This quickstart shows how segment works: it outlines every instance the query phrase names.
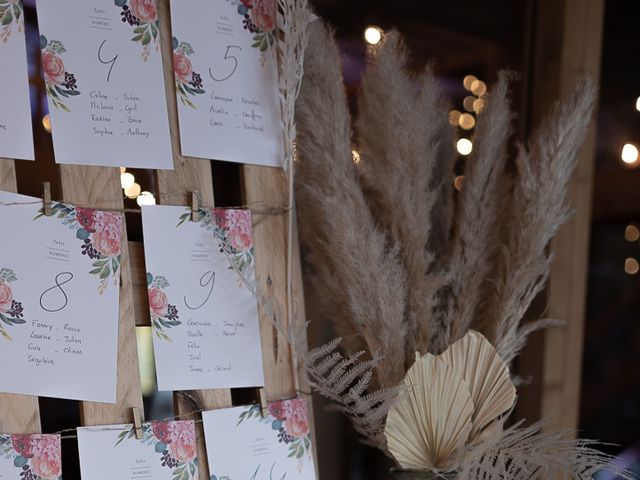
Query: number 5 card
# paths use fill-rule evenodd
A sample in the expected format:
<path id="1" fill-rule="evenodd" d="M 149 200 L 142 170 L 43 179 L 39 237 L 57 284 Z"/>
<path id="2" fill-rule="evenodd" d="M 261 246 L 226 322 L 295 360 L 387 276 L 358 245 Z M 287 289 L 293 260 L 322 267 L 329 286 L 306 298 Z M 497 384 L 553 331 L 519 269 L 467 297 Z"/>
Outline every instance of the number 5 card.
<path id="1" fill-rule="evenodd" d="M 283 158 L 282 129 L 278 90 L 276 51 L 276 0 L 171 0 L 171 13 L 173 37 L 173 61 L 179 118 L 182 155 L 270 166 L 281 166 Z"/>
<path id="2" fill-rule="evenodd" d="M 171 169 L 173 165 L 162 65 L 158 12 L 156 0 L 57 0 L 37 2 L 43 72 L 51 116 L 55 158 L 57 163 Z"/>
<path id="3" fill-rule="evenodd" d="M 122 214 L 78 207 L 58 202 L 52 203 L 52 216 L 43 215 L 41 199 L 4 192 L 0 192 L 0 222 L 4 232 L 0 254 L 0 364 L 4 367 L 0 376 L 0 391 L 41 396 L 116 403 L 116 375 L 122 221 Z"/>
<path id="4" fill-rule="evenodd" d="M 251 290 L 254 282 L 254 262 L 250 211 L 235 209 L 199 209 L 196 221 L 191 220 L 192 214 L 189 208 L 174 206 L 143 206 L 142 213 L 150 318 L 153 330 L 155 357 L 159 390 L 181 390 L 241 387 L 256 387 L 264 384 L 257 306 L 257 302 Z"/>

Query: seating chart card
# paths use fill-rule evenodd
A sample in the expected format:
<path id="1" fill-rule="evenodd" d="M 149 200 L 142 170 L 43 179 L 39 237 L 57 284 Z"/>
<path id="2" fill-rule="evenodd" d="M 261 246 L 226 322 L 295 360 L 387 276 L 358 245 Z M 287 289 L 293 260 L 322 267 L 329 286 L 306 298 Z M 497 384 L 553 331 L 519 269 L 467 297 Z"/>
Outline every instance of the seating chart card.
<path id="1" fill-rule="evenodd" d="M 160 47 L 158 14 L 155 0 L 58 0 L 37 2 L 43 70 L 51 114 L 55 157 L 57 163 L 171 169 L 173 165 Z"/>
<path id="2" fill-rule="evenodd" d="M 193 421 L 156 421 L 141 425 L 141 439 L 136 438 L 133 424 L 78 428 L 78 443 L 82 478 L 90 480 L 141 480 L 145 479 L 162 480 L 198 480 L 198 463 L 196 445 L 196 429 Z"/>
<path id="3" fill-rule="evenodd" d="M 283 159 L 283 140 L 278 88 L 276 53 L 276 0 L 192 0 L 188 2 L 171 0 L 174 72 L 177 93 L 182 155 L 270 166 L 281 166 Z"/>
<path id="4" fill-rule="evenodd" d="M 257 306 L 257 302 L 248 285 L 254 282 L 254 261 L 250 211 L 235 209 L 199 209 L 197 221 L 191 221 L 191 209 L 175 206 L 143 206 L 142 214 L 148 289 L 151 322 L 154 332 L 154 348 L 159 390 L 181 390 L 263 386 L 264 380 Z"/>
<path id="5" fill-rule="evenodd" d="M 61 436 L 54 434 L 16 434 L 6 435 L 0 434 L 0 479 L 5 480 L 62 480 L 61 457 Z"/>
<path id="6" fill-rule="evenodd" d="M 4 192 L 0 192 L 0 222 L 4 232 L 0 254 L 0 364 L 4 366 L 0 380 L 0 391 L 41 396 L 116 403 L 116 377 L 122 221 L 122 214 L 78 207 L 58 202 L 52 202 L 52 216 L 44 216 L 42 199 Z"/>
<path id="7" fill-rule="evenodd" d="M 0 62 L 2 73 L 0 83 L 0 157 L 15 159 L 33 160 L 34 156 L 27 63 L 23 6 L 21 0 L 0 1 Z"/>
<path id="8" fill-rule="evenodd" d="M 256 480 L 289 479 L 312 480 L 316 479 L 306 403 L 302 398 L 271 402 L 268 407 L 268 411 L 263 418 L 260 405 L 240 407 L 203 412 L 203 421 L 207 454 L 212 479 L 219 480 L 251 479 Z"/>

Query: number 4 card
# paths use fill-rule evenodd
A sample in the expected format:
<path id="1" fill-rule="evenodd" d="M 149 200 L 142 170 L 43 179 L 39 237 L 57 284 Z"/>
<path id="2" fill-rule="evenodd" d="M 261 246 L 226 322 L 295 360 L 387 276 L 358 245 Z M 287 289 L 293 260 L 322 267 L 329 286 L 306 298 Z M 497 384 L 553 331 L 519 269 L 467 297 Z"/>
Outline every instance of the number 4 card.
<path id="1" fill-rule="evenodd" d="M 191 221 L 191 209 L 175 206 L 143 206 L 142 214 L 151 325 L 154 331 L 154 346 L 159 390 L 183 390 L 262 386 L 264 382 L 256 300 L 248 286 L 254 282 L 254 261 L 251 230 L 251 214 L 248 210 L 228 209 L 200 209 L 198 221 Z"/>
<path id="2" fill-rule="evenodd" d="M 270 166 L 281 166 L 283 157 L 281 116 L 279 103 L 276 54 L 276 0 L 192 0 L 188 2 L 172 0 L 173 59 L 179 117 L 182 155 Z"/>

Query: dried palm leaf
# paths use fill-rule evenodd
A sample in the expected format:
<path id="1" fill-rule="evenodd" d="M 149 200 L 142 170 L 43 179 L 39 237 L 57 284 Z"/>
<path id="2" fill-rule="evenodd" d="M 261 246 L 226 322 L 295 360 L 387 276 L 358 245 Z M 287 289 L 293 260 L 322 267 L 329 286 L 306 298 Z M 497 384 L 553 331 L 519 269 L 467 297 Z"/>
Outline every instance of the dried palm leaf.
<path id="1" fill-rule="evenodd" d="M 472 427 L 473 403 L 471 398 L 469 386 L 457 372 L 440 358 L 428 353 L 421 357 L 418 353 L 415 364 L 409 369 L 405 380 L 407 391 L 405 396 L 389 411 L 385 431 L 388 449 L 403 469 L 447 471 L 457 466 L 453 464 L 457 453 L 464 448 Z"/>
<path id="2" fill-rule="evenodd" d="M 470 440 L 474 439 L 500 416 L 510 411 L 516 400 L 516 390 L 510 378 L 509 369 L 486 338 L 478 332 L 471 330 L 462 338 L 450 346 L 440 357 L 452 368 L 454 372 L 465 380 L 469 386 L 474 408 Z"/>

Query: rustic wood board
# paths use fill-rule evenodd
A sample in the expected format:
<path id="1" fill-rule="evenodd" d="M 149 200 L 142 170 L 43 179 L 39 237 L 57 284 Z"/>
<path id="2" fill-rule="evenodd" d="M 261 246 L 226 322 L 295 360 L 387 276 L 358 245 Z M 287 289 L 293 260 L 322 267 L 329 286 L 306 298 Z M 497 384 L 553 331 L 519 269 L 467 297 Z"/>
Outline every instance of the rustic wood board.
<path id="1" fill-rule="evenodd" d="M 34 396 L 16 395 L 0 393 L 0 433 L 36 433 L 40 432 L 40 423 L 38 398 Z M 12 192 L 17 192 L 17 188 L 14 161 L 8 159 L 0 158 L 0 190 Z"/>

